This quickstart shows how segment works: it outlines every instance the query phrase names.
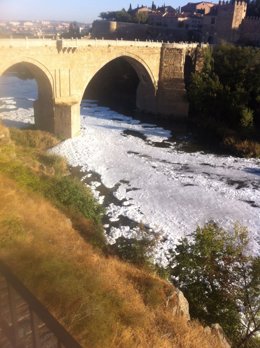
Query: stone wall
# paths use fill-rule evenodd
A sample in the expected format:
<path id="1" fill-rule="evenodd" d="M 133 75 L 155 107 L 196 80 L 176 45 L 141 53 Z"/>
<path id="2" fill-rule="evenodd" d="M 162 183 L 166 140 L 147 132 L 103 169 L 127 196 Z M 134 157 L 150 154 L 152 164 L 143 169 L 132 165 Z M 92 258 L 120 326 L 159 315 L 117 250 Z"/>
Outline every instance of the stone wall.
<path id="1" fill-rule="evenodd" d="M 127 40 L 143 39 L 145 40 L 149 35 L 149 26 L 144 24 L 131 23 L 125 22 L 120 22 L 100 20 L 93 21 L 92 30 L 92 37 L 95 38 L 115 39 L 119 39 L 123 38 Z"/>
<path id="2" fill-rule="evenodd" d="M 253 44 L 259 46 L 260 46 L 260 17 L 248 17 L 243 20 L 241 27 L 240 36 L 240 42 L 246 44 Z"/>
<path id="3" fill-rule="evenodd" d="M 92 33 L 92 38 L 105 39 L 119 39 L 123 38 L 125 40 L 143 40 L 168 41 L 168 40 L 177 42 L 181 41 L 186 42 L 189 38 L 188 31 L 181 28 L 175 28 L 144 24 L 120 22 L 106 21 L 98 20 L 93 22 Z"/>

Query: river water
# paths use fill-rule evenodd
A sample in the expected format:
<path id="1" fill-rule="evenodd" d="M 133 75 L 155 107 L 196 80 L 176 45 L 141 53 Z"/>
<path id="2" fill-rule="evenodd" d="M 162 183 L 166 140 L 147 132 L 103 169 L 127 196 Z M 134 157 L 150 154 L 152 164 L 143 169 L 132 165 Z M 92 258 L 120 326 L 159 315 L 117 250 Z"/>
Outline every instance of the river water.
<path id="1" fill-rule="evenodd" d="M 194 148 L 189 134 L 160 127 L 152 122 L 148 123 L 101 106 L 93 101 L 83 100 L 81 108 L 81 135 L 63 142 L 50 151 L 66 157 L 72 168 L 73 173 L 90 186 L 99 201 L 106 209 L 104 225 L 108 240 L 112 243 L 121 235 L 138 237 L 140 224 L 148 230 L 160 233 L 160 241 L 156 255 L 157 259 L 163 263 L 168 249 L 180 238 L 188 235 L 211 219 L 230 230 L 236 222 L 248 227 L 251 239 L 250 249 L 252 253 L 259 254 L 260 208 L 260 159 L 245 159 L 231 156 L 219 155 Z M 33 122 L 32 100 L 35 99 L 37 90 L 34 81 L 23 81 L 13 77 L 2 77 L 0 81 L 0 105 L 1 117 L 7 125 L 23 127 Z"/>

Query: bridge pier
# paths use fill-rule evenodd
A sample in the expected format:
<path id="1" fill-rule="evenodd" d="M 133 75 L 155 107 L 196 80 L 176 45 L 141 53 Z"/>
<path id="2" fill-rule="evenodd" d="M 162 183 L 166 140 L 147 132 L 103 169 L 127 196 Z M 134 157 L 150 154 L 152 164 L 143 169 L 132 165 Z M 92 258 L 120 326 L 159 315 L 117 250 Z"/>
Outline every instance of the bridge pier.
<path id="1" fill-rule="evenodd" d="M 46 130 L 44 131 L 54 132 L 54 116 L 53 103 L 51 99 L 41 98 L 38 99 L 33 102 L 34 113 L 35 125 L 37 129 Z"/>
<path id="2" fill-rule="evenodd" d="M 188 107 L 189 109 L 188 101 L 186 97 L 185 80 L 184 72 L 185 58 L 186 53 L 185 49 L 177 48 L 173 45 L 165 45 L 165 43 L 162 47 L 162 51 L 160 73 L 158 87 L 157 102 L 158 100 L 158 113 L 164 115 L 172 115 L 176 118 L 186 118 L 188 115 Z"/>
<path id="3" fill-rule="evenodd" d="M 71 138 L 79 134 L 80 132 L 80 102 L 73 100 L 70 98 L 55 100 L 54 109 L 54 134 L 64 139 Z"/>
<path id="4" fill-rule="evenodd" d="M 145 83 L 141 81 L 137 89 L 136 96 L 136 106 L 138 109 L 146 112 L 157 113 L 156 91 L 155 87 L 150 84 L 146 83 Z"/>
<path id="5" fill-rule="evenodd" d="M 158 100 L 158 113 L 162 115 L 173 115 L 175 119 L 184 119 L 188 117 L 189 104 L 186 95 L 185 84 L 183 78 L 176 78 L 169 81 L 161 81 L 159 84 L 157 100 Z"/>

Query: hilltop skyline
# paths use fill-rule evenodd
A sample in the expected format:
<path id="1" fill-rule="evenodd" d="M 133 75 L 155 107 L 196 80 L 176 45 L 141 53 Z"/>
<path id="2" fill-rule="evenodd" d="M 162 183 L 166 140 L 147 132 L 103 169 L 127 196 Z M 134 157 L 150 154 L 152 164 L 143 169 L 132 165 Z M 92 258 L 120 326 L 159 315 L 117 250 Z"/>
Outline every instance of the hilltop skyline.
<path id="1" fill-rule="evenodd" d="M 70 0 L 46 0 L 44 2 L 36 2 L 33 0 L 0 0 L 0 20 L 59 20 L 74 21 L 74 20 L 87 23 L 91 23 L 93 20 L 98 19 L 100 12 L 119 10 L 123 8 L 128 9 L 130 4 L 134 7 L 144 5 L 151 6 L 153 0 L 114 0 L 112 4 L 104 0 L 100 0 L 96 4 L 91 1 L 77 0 L 72 1 Z M 189 2 L 196 2 L 198 1 L 180 0 L 173 1 L 171 0 L 167 1 L 161 0 L 154 1 L 157 6 L 161 6 L 165 4 L 177 8 L 184 5 Z"/>

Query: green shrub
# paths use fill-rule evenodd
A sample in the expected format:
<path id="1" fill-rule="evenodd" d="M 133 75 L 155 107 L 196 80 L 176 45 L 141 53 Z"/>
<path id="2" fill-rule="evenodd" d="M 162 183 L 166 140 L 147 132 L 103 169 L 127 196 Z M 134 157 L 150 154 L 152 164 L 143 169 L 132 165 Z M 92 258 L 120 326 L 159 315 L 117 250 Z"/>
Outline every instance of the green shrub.
<path id="1" fill-rule="evenodd" d="M 227 335 L 236 347 L 247 347 L 252 340 L 259 335 L 260 327 L 259 297 L 260 275 L 260 258 L 255 258 L 248 255 L 248 245 L 249 241 L 246 229 L 240 226 L 236 225 L 232 232 L 226 231 L 211 221 L 202 228 L 198 227 L 196 231 L 190 235 L 190 239 L 184 238 L 180 240 L 180 244 L 170 251 L 171 258 L 170 263 L 171 271 L 173 282 L 177 284 L 184 293 L 188 300 L 190 305 L 190 312 L 192 316 L 201 320 L 207 324 L 220 323 Z"/>
<path id="2" fill-rule="evenodd" d="M 43 189 L 44 181 L 38 176 L 30 169 L 24 166 L 20 163 L 17 161 L 11 161 L 13 162 L 6 163 L 5 166 L 1 166 L 0 168 L 0 172 L 7 175 L 9 177 L 14 180 L 18 183 L 20 187 L 26 188 L 33 191 L 37 192 L 41 192 Z"/>
<path id="3" fill-rule="evenodd" d="M 50 167 L 48 168 L 53 168 L 55 174 L 58 175 L 62 175 L 67 174 L 68 171 L 67 166 L 66 160 L 60 156 L 53 154 L 40 153 L 38 156 L 38 160 L 45 166 Z"/>
<path id="4" fill-rule="evenodd" d="M 155 270 L 156 266 L 153 262 L 153 253 L 158 241 L 158 235 L 154 233 L 149 233 L 140 225 L 140 239 L 132 238 L 127 238 L 123 236 L 117 238 L 116 242 L 111 247 L 112 253 L 113 253 L 123 260 L 131 263 L 139 267 L 143 267 Z"/>
<path id="5" fill-rule="evenodd" d="M 100 223 L 101 215 L 103 211 L 100 205 L 96 201 L 93 196 L 89 188 L 88 188 L 77 179 L 68 176 L 64 177 L 53 178 L 50 185 L 47 189 L 45 193 L 46 196 L 64 207 L 68 208 L 75 212 L 81 212 L 84 217 L 93 220 Z"/>
<path id="6" fill-rule="evenodd" d="M 253 127 L 253 113 L 251 109 L 243 107 L 245 108 L 242 108 L 241 113 L 240 123 L 242 128 L 249 128 L 249 129 Z"/>
<path id="7" fill-rule="evenodd" d="M 0 167 L 0 171 L 17 182 L 20 187 L 42 194 L 54 203 L 72 218 L 80 213 L 86 218 L 94 221 L 98 226 L 100 223 L 103 209 L 97 202 L 88 188 L 77 179 L 69 176 L 63 177 L 56 176 L 52 177 L 40 176 L 35 173 L 30 169 L 16 162 L 9 163 Z M 102 244 L 100 227 L 96 226 L 95 231 L 99 234 L 91 237 L 92 240 L 96 239 L 97 244 Z M 76 225 L 83 227 L 82 221 Z"/>

